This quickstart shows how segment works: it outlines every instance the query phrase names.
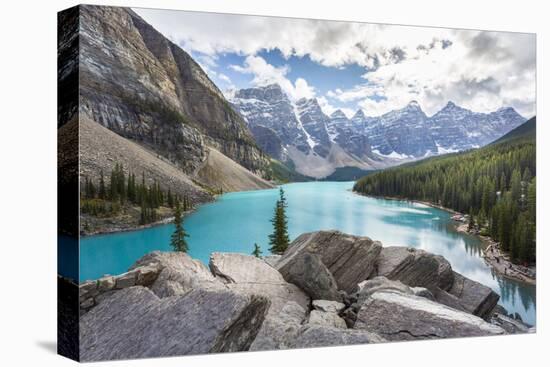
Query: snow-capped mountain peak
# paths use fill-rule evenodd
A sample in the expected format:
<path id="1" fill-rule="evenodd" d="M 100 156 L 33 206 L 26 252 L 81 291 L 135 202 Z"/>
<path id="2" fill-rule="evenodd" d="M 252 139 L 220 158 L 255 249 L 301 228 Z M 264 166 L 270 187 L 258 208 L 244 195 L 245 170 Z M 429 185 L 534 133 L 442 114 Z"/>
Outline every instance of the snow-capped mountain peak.
<path id="1" fill-rule="evenodd" d="M 365 115 L 363 110 L 359 109 L 357 111 L 352 118 L 352 120 L 364 120 L 366 116 Z"/>
<path id="2" fill-rule="evenodd" d="M 316 98 L 303 98 L 293 103 L 277 83 L 264 86 L 237 90 L 230 101 L 247 122 L 259 145 L 269 154 L 282 161 L 289 160 L 293 161 L 299 172 L 314 176 L 320 173 L 315 168 L 307 166 L 312 162 L 323 166 L 322 172 L 329 172 L 330 168 L 352 165 L 363 167 L 381 167 L 385 164 L 395 164 L 401 159 L 417 159 L 432 155 L 441 154 L 484 146 L 526 121 L 512 107 L 504 107 L 490 113 L 473 112 L 450 101 L 439 111 L 430 118 L 425 114 L 417 101 L 413 100 L 400 109 L 394 110 L 377 117 L 367 117 L 360 108 L 350 120 L 341 110 L 334 111 L 330 117 L 323 112 Z"/>
<path id="3" fill-rule="evenodd" d="M 346 120 L 348 119 L 346 115 L 339 109 L 335 111 L 330 115 L 331 120 L 341 120 L 345 119 Z"/>

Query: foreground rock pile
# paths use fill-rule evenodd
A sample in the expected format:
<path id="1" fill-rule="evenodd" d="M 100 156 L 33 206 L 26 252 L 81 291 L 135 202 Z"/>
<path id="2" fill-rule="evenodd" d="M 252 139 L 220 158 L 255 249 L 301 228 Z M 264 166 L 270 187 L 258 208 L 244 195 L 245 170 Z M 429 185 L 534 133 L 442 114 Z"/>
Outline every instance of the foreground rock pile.
<path id="1" fill-rule="evenodd" d="M 81 316 L 80 320 L 81 356 L 84 361 L 149 357 L 215 352 L 280 349 L 409 340 L 506 334 L 526 331 L 522 324 L 513 324 L 493 312 L 499 297 L 490 289 L 455 272 L 443 257 L 404 247 L 383 247 L 379 242 L 334 231 L 304 234 L 296 239 L 286 253 L 280 257 L 269 256 L 266 260 L 241 254 L 212 253 L 208 267 L 184 254 L 155 252 L 142 257 L 128 272 L 117 277 L 107 277 L 80 285 Z"/>

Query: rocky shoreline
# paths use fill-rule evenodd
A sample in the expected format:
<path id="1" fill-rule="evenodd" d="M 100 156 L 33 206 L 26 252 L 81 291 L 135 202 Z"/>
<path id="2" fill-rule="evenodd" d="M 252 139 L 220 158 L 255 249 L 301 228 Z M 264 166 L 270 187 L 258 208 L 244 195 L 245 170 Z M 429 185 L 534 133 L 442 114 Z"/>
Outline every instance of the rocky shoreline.
<path id="1" fill-rule="evenodd" d="M 172 223 L 174 218 L 172 215 L 171 217 L 164 218 L 158 221 L 150 223 L 143 225 L 130 225 L 126 226 L 120 223 L 113 223 L 112 225 L 97 229 L 91 230 L 82 230 L 81 233 L 82 237 L 92 236 L 96 235 L 117 233 L 124 232 L 128 232 L 140 230 L 155 227 L 160 225 Z"/>
<path id="2" fill-rule="evenodd" d="M 82 229 L 81 232 L 81 236 L 84 237 L 105 234 L 111 234 L 116 233 L 136 231 L 144 229 L 151 228 L 162 225 L 172 223 L 175 217 L 171 214 L 157 221 L 150 223 L 142 225 L 138 225 L 134 223 L 115 222 L 113 219 L 109 219 L 106 221 L 101 222 L 101 227 L 96 227 L 92 230 Z M 193 213 L 196 208 L 192 208 L 194 209 L 183 212 L 183 217 L 187 216 Z M 88 219 L 89 220 L 90 216 L 86 216 L 80 221 Z"/>
<path id="3" fill-rule="evenodd" d="M 510 318 L 497 304 L 499 296 L 489 288 L 455 272 L 445 258 L 420 250 L 400 246 L 383 247 L 380 242 L 335 231 L 322 231 L 300 235 L 282 256 L 269 256 L 264 259 L 236 253 L 212 253 L 208 267 L 183 253 L 153 252 L 138 260 L 126 273 L 79 284 L 81 361 L 92 361 L 220 352 L 281 349 L 456 337 L 498 335 L 534 331 L 519 321 Z"/>
<path id="4" fill-rule="evenodd" d="M 456 226 L 458 232 L 465 233 L 476 236 L 487 246 L 483 251 L 483 258 L 487 264 L 499 274 L 505 277 L 530 284 L 536 284 L 536 268 L 513 263 L 510 259 L 509 255 L 500 249 L 500 244 L 489 237 L 481 235 L 478 233 L 468 230 L 468 224 L 462 223 Z"/>

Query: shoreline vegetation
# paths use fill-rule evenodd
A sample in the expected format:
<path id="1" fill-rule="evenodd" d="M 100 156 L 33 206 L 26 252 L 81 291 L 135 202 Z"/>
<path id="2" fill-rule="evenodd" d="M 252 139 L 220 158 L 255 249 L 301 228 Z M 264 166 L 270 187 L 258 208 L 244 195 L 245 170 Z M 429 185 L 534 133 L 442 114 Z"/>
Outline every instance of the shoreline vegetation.
<path id="1" fill-rule="evenodd" d="M 453 215 L 452 219 L 455 224 L 454 227 L 456 232 L 469 234 L 478 238 L 486 247 L 482 250 L 483 254 L 483 258 L 488 265 L 498 273 L 505 277 L 530 284 L 536 284 L 536 266 L 524 266 L 519 264 L 515 264 L 511 261 L 510 256 L 501 249 L 499 243 L 489 236 L 480 234 L 478 230 L 470 229 L 468 223 L 463 222 L 468 219 L 468 215 L 440 205 L 426 201 L 421 200 L 417 200 L 400 197 L 380 196 L 360 193 L 352 190 L 355 194 L 376 199 L 380 199 L 407 202 L 416 203 L 445 211 Z"/>
<path id="2" fill-rule="evenodd" d="M 196 205 L 186 192 L 181 198 L 177 193 L 173 193 L 169 187 L 165 190 L 156 179 L 151 185 L 142 172 L 141 182 L 136 182 L 136 177 L 134 173 L 130 172 L 126 174 L 122 165 L 117 162 L 110 174 L 110 178 L 107 182 L 102 171 L 97 182 L 85 176 L 81 183 L 80 198 L 80 233 L 84 236 L 132 231 L 169 223 L 174 219 L 176 208 L 180 207 L 181 214 L 185 215 L 193 211 Z"/>
<path id="3" fill-rule="evenodd" d="M 448 208 L 454 211 L 458 222 L 466 223 L 467 232 L 491 239 L 492 243 L 484 241 L 491 249 L 483 256 L 496 270 L 504 275 L 521 280 L 528 278 L 536 279 L 536 249 L 536 117 L 491 144 L 479 149 L 439 156 L 392 168 L 364 177 L 357 181 L 353 188 L 355 192 L 376 197 L 393 197 L 430 203 L 434 206 Z"/>
<path id="4" fill-rule="evenodd" d="M 526 266 L 519 264 L 515 264 L 510 260 L 510 256 L 500 248 L 500 244 L 489 236 L 481 235 L 477 231 L 468 229 L 468 223 L 461 223 L 456 226 L 457 232 L 465 233 L 476 236 L 478 238 L 483 242 L 486 247 L 483 250 L 483 258 L 488 265 L 499 274 L 507 278 L 530 284 L 536 284 L 536 266 Z"/>

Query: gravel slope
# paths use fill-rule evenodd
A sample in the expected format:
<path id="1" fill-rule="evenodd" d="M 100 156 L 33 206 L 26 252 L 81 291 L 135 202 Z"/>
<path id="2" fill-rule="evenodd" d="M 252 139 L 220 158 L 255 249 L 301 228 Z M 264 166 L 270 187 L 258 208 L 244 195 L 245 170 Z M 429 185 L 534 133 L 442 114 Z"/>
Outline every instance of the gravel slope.
<path id="1" fill-rule="evenodd" d="M 216 149 L 209 147 L 207 154 L 207 158 L 202 167 L 198 170 L 197 175 L 200 180 L 209 186 L 215 189 L 221 189 L 225 192 L 255 190 L 273 188 L 274 185 L 254 174 L 245 168 L 221 153 Z"/>
<path id="2" fill-rule="evenodd" d="M 141 180 L 141 174 L 145 174 L 146 181 L 150 184 L 157 180 L 165 191 L 169 188 L 181 196 L 187 194 L 193 203 L 206 202 L 212 200 L 212 195 L 207 192 L 192 181 L 192 179 L 176 167 L 156 154 L 137 144 L 120 136 L 99 124 L 91 120 L 81 116 L 80 123 L 80 171 L 81 177 L 87 176 L 98 182 L 100 172 L 103 170 L 107 182 L 110 173 L 117 162 L 123 164 L 125 173 L 132 172 L 136 175 L 136 180 Z"/>

